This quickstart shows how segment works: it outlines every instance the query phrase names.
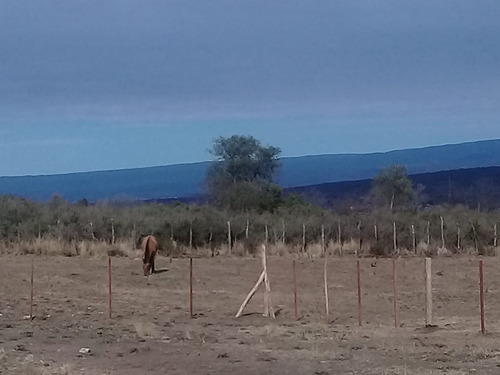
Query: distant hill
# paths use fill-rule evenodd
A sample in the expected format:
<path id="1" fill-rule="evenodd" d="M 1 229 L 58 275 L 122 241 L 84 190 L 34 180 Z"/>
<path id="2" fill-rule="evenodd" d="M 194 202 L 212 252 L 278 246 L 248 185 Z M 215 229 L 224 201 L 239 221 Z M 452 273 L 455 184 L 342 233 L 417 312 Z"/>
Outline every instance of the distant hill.
<path id="1" fill-rule="evenodd" d="M 36 200 L 47 201 L 55 192 L 71 202 L 84 198 L 90 201 L 105 200 L 133 200 L 166 199 L 197 196 L 203 192 L 203 182 L 207 169 L 212 162 L 181 164 L 143 168 L 38 176 L 0 177 L 0 194 L 11 194 Z M 404 164 L 409 174 L 425 173 L 470 168 L 500 166 L 500 140 L 483 141 L 394 151 L 382 153 L 356 154 L 336 154 L 282 158 L 282 168 L 277 177 L 277 181 L 283 188 L 347 181 L 370 179 L 381 169 L 392 164 Z"/>
<path id="2" fill-rule="evenodd" d="M 422 189 L 421 194 L 422 204 L 426 205 L 447 204 L 459 204 L 471 208 L 500 209 L 500 167 L 482 167 L 409 175 L 414 187 Z M 369 195 L 372 184 L 372 179 L 364 179 L 366 180 L 348 181 L 289 188 L 284 191 L 289 194 L 294 193 L 301 194 L 313 202 L 322 206 L 339 210 L 364 204 L 363 199 Z"/>

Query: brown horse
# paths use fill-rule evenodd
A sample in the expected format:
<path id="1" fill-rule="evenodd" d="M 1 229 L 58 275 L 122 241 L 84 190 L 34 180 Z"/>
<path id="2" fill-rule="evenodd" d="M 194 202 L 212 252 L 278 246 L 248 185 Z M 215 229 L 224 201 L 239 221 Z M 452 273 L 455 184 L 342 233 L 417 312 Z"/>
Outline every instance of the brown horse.
<path id="1" fill-rule="evenodd" d="M 148 235 L 142 239 L 141 247 L 144 253 L 143 260 L 143 266 L 144 276 L 148 276 L 148 275 L 151 270 L 151 274 L 155 274 L 154 262 L 156 254 L 158 250 L 158 242 L 156 238 L 152 235 Z"/>

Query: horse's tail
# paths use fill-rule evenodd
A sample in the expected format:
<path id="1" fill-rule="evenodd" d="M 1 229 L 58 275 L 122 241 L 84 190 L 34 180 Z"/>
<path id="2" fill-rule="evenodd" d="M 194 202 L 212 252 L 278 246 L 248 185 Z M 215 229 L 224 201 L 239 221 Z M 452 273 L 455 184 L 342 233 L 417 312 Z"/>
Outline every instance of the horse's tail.
<path id="1" fill-rule="evenodd" d="M 143 262 L 145 263 L 149 263 L 150 257 L 151 255 L 149 247 L 149 242 L 151 238 L 151 236 L 147 236 L 146 240 L 144 244 L 144 257 Z"/>

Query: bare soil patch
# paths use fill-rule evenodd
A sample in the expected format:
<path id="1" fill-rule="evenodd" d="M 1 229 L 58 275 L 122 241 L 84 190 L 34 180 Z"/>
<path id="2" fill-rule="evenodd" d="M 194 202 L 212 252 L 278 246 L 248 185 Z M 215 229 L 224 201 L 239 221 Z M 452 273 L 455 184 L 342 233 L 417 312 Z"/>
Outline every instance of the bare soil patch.
<path id="1" fill-rule="evenodd" d="M 263 292 L 259 290 L 247 307 L 242 318 L 233 318 L 242 301 L 261 274 L 261 261 L 257 258 L 221 257 L 194 260 L 194 320 L 189 317 L 189 259 L 158 258 L 157 268 L 162 271 L 146 279 L 142 275 L 141 259 L 113 258 L 113 319 L 108 318 L 108 284 L 107 261 L 80 257 L 35 257 L 34 320 L 24 319 L 29 314 L 31 257 L 3 255 L 0 259 L 0 373 L 11 374 L 241 374 L 473 374 L 500 374 L 500 320 L 500 257 L 484 258 L 487 335 L 480 335 L 477 257 L 439 258 L 433 259 L 434 317 L 435 327 L 425 328 L 424 260 L 420 258 L 398 259 L 399 327 L 395 329 L 393 317 L 392 262 L 388 259 L 362 259 L 362 327 L 358 326 L 357 303 L 356 261 L 354 257 L 331 258 L 329 264 L 330 322 L 324 322 L 323 259 L 297 258 L 299 321 L 294 321 L 292 271 L 292 259 L 287 257 L 268 257 L 268 266 L 273 302 L 279 316 L 274 320 L 263 317 Z"/>

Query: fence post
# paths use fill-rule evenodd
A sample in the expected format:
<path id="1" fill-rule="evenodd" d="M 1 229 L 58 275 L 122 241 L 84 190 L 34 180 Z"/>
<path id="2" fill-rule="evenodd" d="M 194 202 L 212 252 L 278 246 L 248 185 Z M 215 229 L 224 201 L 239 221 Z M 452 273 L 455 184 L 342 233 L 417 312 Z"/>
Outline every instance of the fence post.
<path id="1" fill-rule="evenodd" d="M 190 317 L 192 318 L 194 317 L 193 310 L 193 258 L 191 257 L 189 258 L 190 270 L 190 276 L 189 274 L 190 282 Z"/>
<path id="2" fill-rule="evenodd" d="M 231 253 L 232 247 L 231 230 L 231 224 L 229 220 L 227 221 L 228 233 L 228 243 L 229 253 Z"/>
<path id="3" fill-rule="evenodd" d="M 397 287 L 397 276 L 396 259 L 392 258 L 393 272 L 393 285 L 394 305 L 394 318 L 395 328 L 399 327 L 398 326 L 398 308 Z"/>
<path id="4" fill-rule="evenodd" d="M 432 259 L 427 257 L 425 260 L 426 283 L 426 326 L 430 326 L 433 324 L 432 307 L 432 263 Z"/>
<path id="5" fill-rule="evenodd" d="M 282 242 L 284 246 L 286 242 L 285 222 L 283 218 L 282 221 Z"/>
<path id="6" fill-rule="evenodd" d="M 441 227 L 441 236 L 442 246 L 443 250 L 445 248 L 445 244 L 444 229 L 444 219 L 441 215 L 440 217 Z"/>
<path id="7" fill-rule="evenodd" d="M 480 297 L 480 307 L 481 333 L 483 334 L 485 333 L 485 329 L 484 308 L 484 292 L 483 271 L 483 261 L 481 258 L 479 261 L 479 277 Z"/>
<path id="8" fill-rule="evenodd" d="M 397 253 L 397 239 L 396 224 L 397 223 L 393 222 L 393 247 L 394 253 Z"/>
<path id="9" fill-rule="evenodd" d="M 325 254 L 326 250 L 325 233 L 324 223 L 321 227 L 321 238 L 322 250 Z"/>
<path id="10" fill-rule="evenodd" d="M 297 298 L 297 289 L 296 270 L 296 262 L 297 261 L 293 260 L 293 279 L 294 297 L 294 306 L 295 320 L 298 320 Z"/>
<path id="11" fill-rule="evenodd" d="M 326 322 L 328 325 L 329 321 L 329 305 L 328 286 L 328 282 L 327 265 L 327 261 L 328 257 L 326 253 L 325 255 L 324 262 L 324 284 L 325 302 L 325 306 Z"/>
<path id="12" fill-rule="evenodd" d="M 111 257 L 108 257 L 108 285 L 109 313 L 109 317 L 111 320 L 112 316 L 112 282 L 111 263 Z"/>
<path id="13" fill-rule="evenodd" d="M 416 254 L 416 240 L 415 225 L 413 222 L 411 226 L 412 239 L 413 253 Z"/>
<path id="14" fill-rule="evenodd" d="M 357 259 L 357 282 L 358 302 L 358 322 L 359 326 L 362 326 L 362 310 L 361 291 L 361 276 L 360 265 L 360 261 L 361 260 Z"/>
<path id="15" fill-rule="evenodd" d="M 306 247 L 306 227 L 304 223 L 302 226 L 303 231 L 302 236 L 302 252 L 305 253 Z"/>
<path id="16" fill-rule="evenodd" d="M 30 298 L 30 320 L 33 320 L 33 305 L 34 287 L 34 260 L 32 256 L 31 261 L 31 279 Z"/>

